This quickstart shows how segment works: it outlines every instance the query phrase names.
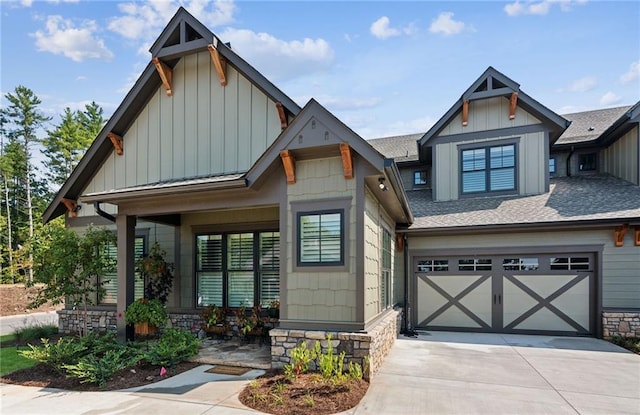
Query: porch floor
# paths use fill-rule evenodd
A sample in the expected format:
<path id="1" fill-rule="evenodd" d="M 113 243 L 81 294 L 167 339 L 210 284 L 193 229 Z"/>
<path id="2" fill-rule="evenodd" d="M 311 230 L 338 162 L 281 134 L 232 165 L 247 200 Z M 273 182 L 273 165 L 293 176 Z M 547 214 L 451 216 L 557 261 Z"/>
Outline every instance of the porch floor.
<path id="1" fill-rule="evenodd" d="M 235 366 L 259 369 L 271 369 L 271 351 L 270 344 L 266 343 L 249 343 L 239 340 L 231 339 L 233 340 L 211 339 L 202 339 L 200 346 L 199 354 L 190 360 L 196 362 L 205 364 Z"/>

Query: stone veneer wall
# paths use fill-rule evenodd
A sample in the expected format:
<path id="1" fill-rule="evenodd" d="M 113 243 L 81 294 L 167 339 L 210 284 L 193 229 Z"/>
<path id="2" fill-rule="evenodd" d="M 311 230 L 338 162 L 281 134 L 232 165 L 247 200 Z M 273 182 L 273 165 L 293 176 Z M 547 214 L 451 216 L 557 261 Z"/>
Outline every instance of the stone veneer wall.
<path id="1" fill-rule="evenodd" d="M 337 353 L 345 352 L 345 363 L 351 362 L 362 364 L 364 369 L 365 357 L 369 356 L 369 377 L 373 376 L 381 365 L 398 335 L 400 327 L 401 314 L 400 310 L 391 310 L 367 332 L 346 332 L 293 330 L 276 328 L 270 331 L 271 343 L 272 368 L 280 368 L 290 362 L 291 350 L 306 341 L 308 348 L 314 348 L 316 341 L 320 341 L 324 351 L 328 345 L 327 336 L 331 334 L 331 343 Z"/>
<path id="2" fill-rule="evenodd" d="M 603 336 L 605 338 L 610 338 L 614 336 L 629 337 L 640 337 L 640 312 L 603 312 L 602 316 Z"/>

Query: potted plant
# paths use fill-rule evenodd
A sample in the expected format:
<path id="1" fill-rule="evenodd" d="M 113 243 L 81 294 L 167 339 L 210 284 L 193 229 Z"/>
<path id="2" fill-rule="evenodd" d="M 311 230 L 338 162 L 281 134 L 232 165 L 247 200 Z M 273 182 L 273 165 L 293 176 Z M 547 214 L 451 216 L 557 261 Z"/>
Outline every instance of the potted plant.
<path id="1" fill-rule="evenodd" d="M 149 299 L 141 298 L 130 304 L 125 311 L 125 319 L 128 324 L 134 324 L 136 334 L 143 335 L 153 334 L 157 329 L 157 327 L 164 325 L 167 319 L 167 314 L 166 309 L 162 303 L 157 299 Z"/>
<path id="2" fill-rule="evenodd" d="M 203 309 L 202 315 L 203 319 L 203 328 L 206 332 L 216 334 L 223 334 L 227 332 L 229 328 L 227 318 L 227 310 L 223 307 L 219 307 L 216 304 L 210 305 Z"/>
<path id="3" fill-rule="evenodd" d="M 268 316 L 273 319 L 279 319 L 279 317 L 280 301 L 276 299 L 269 302 L 269 306 L 267 310 Z"/>

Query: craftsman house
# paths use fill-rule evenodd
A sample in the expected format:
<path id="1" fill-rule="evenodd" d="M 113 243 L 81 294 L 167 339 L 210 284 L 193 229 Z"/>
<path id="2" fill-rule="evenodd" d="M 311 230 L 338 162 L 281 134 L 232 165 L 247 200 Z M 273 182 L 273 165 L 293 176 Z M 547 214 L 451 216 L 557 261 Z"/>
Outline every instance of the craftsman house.
<path id="1" fill-rule="evenodd" d="M 45 222 L 65 214 L 67 226 L 80 229 L 90 224 L 110 226 L 117 234 L 118 274 L 102 276 L 108 294 L 91 310 L 92 326 L 125 335 L 124 309 L 142 294 L 134 270 L 134 259 L 158 241 L 176 267 L 175 283 L 168 306 L 172 326 L 199 326 L 201 307 L 211 304 L 238 307 L 281 301 L 279 328 L 271 330 L 273 364 L 287 362 L 286 345 L 301 338 L 318 338 L 331 331 L 352 360 L 368 355 L 375 371 L 400 329 L 434 329 L 567 334 L 597 336 L 640 331 L 640 215 L 638 106 L 559 116 L 530 97 L 516 83 L 491 67 L 474 82 L 451 108 L 427 133 L 365 141 L 313 99 L 301 108 L 181 7 L 151 48 L 152 59 L 46 211 Z M 73 330 L 76 316 L 63 309 L 60 313 L 62 330 Z"/>

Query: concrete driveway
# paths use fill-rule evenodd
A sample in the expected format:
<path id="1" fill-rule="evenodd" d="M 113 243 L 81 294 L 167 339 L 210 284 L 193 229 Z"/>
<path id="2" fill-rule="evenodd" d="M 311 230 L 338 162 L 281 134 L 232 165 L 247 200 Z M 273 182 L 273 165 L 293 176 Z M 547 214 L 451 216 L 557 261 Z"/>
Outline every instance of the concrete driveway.
<path id="1" fill-rule="evenodd" d="M 56 311 L 50 311 L 48 312 L 38 312 L 27 314 L 23 314 L 10 316 L 0 317 L 0 335 L 12 334 L 16 329 L 38 325 L 58 325 L 58 315 Z"/>
<path id="2" fill-rule="evenodd" d="M 377 414 L 493 414 L 640 414 L 640 357 L 602 340 L 587 338 L 434 332 L 426 332 L 415 338 L 399 337 L 360 405 L 349 413 L 354 415 Z"/>

